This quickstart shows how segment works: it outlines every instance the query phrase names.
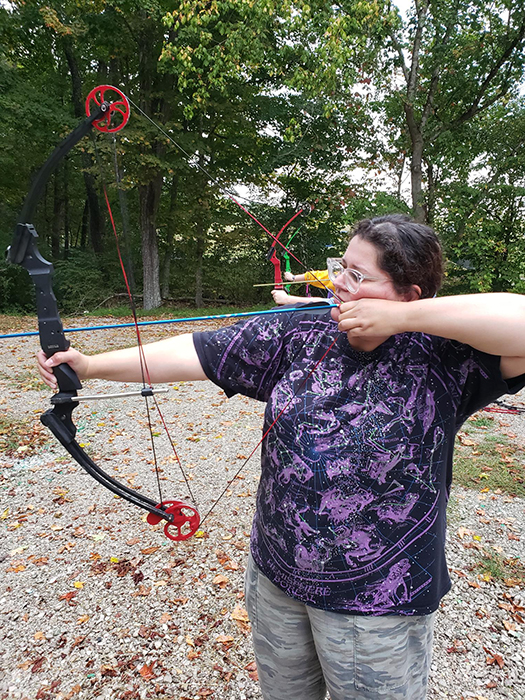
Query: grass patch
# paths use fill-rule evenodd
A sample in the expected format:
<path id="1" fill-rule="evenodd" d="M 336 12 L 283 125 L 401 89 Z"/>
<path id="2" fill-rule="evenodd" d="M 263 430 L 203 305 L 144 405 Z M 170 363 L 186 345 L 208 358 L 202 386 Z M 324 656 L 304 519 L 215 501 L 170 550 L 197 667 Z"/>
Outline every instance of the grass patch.
<path id="1" fill-rule="evenodd" d="M 9 387 L 15 389 L 19 393 L 27 391 L 45 391 L 49 392 L 49 388 L 42 381 L 36 370 L 36 361 L 35 364 L 35 371 L 19 371 L 13 374 L 13 371 L 4 371 L 0 370 L 0 381 L 4 382 Z"/>
<path id="2" fill-rule="evenodd" d="M 30 456 L 41 450 L 43 446 L 49 442 L 51 436 L 37 419 L 33 420 L 9 419 L 4 416 L 0 416 L 0 453 L 10 457 L 18 457 L 20 458 Z"/>
<path id="3" fill-rule="evenodd" d="M 512 495 L 525 497 L 525 451 L 513 442 L 506 436 L 499 432 L 499 424 L 495 422 L 493 418 L 480 415 L 476 415 L 465 423 L 457 438 L 454 461 L 454 482 L 468 488 L 503 492 Z"/>
<path id="4" fill-rule="evenodd" d="M 519 559 L 506 557 L 502 554 L 493 549 L 484 549 L 481 560 L 475 564 L 475 568 L 488 580 L 502 581 L 508 585 L 522 585 L 525 581 L 525 567 Z"/>

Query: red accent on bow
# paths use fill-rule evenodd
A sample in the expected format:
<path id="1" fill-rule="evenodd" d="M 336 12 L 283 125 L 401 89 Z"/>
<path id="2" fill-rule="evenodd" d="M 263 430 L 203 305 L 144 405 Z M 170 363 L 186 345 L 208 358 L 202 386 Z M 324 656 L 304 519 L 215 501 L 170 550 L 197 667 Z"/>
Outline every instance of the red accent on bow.
<path id="1" fill-rule="evenodd" d="M 130 108 L 128 100 L 125 94 L 119 89 L 109 85 L 101 85 L 91 90 L 87 96 L 85 104 L 86 115 L 89 117 L 94 112 L 94 105 L 99 108 L 105 101 L 110 103 L 108 111 L 102 118 L 94 121 L 93 126 L 99 131 L 106 133 L 113 133 L 119 131 L 127 124 L 130 114 Z M 110 93 L 108 97 L 105 96 L 107 91 Z"/>
<path id="2" fill-rule="evenodd" d="M 172 522 L 167 522 L 164 528 L 165 535 L 170 539 L 176 541 L 180 541 L 187 540 L 195 534 L 200 524 L 200 516 L 195 508 L 180 501 L 175 500 L 173 501 L 164 501 L 157 506 L 167 513 L 173 514 L 174 518 Z M 147 517 L 147 522 L 152 525 L 156 525 L 161 521 L 161 517 L 150 512 Z"/>
<path id="3" fill-rule="evenodd" d="M 268 252 L 268 260 L 274 265 L 274 284 L 276 289 L 283 289 L 283 283 L 281 269 L 281 262 L 276 253 L 276 247 L 278 243 L 288 252 L 288 250 L 279 240 L 281 235 L 294 220 L 303 213 L 305 207 L 303 207 L 295 213 L 285 224 L 280 230 L 276 236 L 272 236 L 273 242 Z"/>

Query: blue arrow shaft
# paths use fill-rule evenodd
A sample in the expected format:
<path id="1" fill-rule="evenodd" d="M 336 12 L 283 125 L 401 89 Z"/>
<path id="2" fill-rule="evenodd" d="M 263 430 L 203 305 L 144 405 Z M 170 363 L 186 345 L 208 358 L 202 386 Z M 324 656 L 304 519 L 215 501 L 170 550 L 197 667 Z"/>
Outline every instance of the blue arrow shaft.
<path id="1" fill-rule="evenodd" d="M 287 307 L 251 312 L 245 312 L 208 316 L 192 317 L 173 319 L 167 319 L 151 321 L 142 321 L 138 323 L 139 327 L 143 326 L 180 323 L 187 322 L 219 319 L 229 319 L 263 315 L 281 313 L 290 313 L 299 310 L 306 310 L 311 307 L 301 307 L 285 308 Z M 135 323 L 127 323 L 106 325 L 71 328 L 64 328 L 64 333 L 69 333 L 89 331 L 135 327 Z M 13 333 L 0 335 L 0 339 L 5 339 L 23 337 L 38 336 L 38 331 L 28 332 Z M 337 304 L 322 303 L 322 308 L 323 312 L 327 308 L 337 307 Z"/>

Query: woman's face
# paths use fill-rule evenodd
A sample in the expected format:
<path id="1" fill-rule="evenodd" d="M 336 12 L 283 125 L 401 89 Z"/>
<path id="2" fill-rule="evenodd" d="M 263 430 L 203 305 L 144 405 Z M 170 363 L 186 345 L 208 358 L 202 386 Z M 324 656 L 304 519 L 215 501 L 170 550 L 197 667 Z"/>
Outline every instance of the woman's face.
<path id="1" fill-rule="evenodd" d="M 351 240 L 343 257 L 343 266 L 357 271 L 364 276 L 357 292 L 350 292 L 345 287 L 344 274 L 339 275 L 335 280 L 335 292 L 339 300 L 343 302 L 350 301 L 355 301 L 362 298 L 373 298 L 400 301 L 407 301 L 407 295 L 397 293 L 391 279 L 378 265 L 378 256 L 376 246 L 358 236 L 354 236 Z"/>

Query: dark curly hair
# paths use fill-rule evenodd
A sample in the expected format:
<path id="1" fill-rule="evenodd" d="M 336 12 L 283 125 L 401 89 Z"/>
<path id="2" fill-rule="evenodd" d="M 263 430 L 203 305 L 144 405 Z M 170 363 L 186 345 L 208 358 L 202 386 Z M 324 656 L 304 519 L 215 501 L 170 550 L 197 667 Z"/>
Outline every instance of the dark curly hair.
<path id="1" fill-rule="evenodd" d="M 416 222 L 408 216 L 400 214 L 391 214 L 369 219 L 360 220 L 354 227 L 351 237 L 358 236 L 374 245 L 377 250 L 379 267 L 390 276 L 397 292 L 401 294 L 407 293 L 414 284 L 421 288 L 421 298 L 432 298 L 441 287 L 444 267 L 441 245 L 435 232 L 430 227 Z"/>

